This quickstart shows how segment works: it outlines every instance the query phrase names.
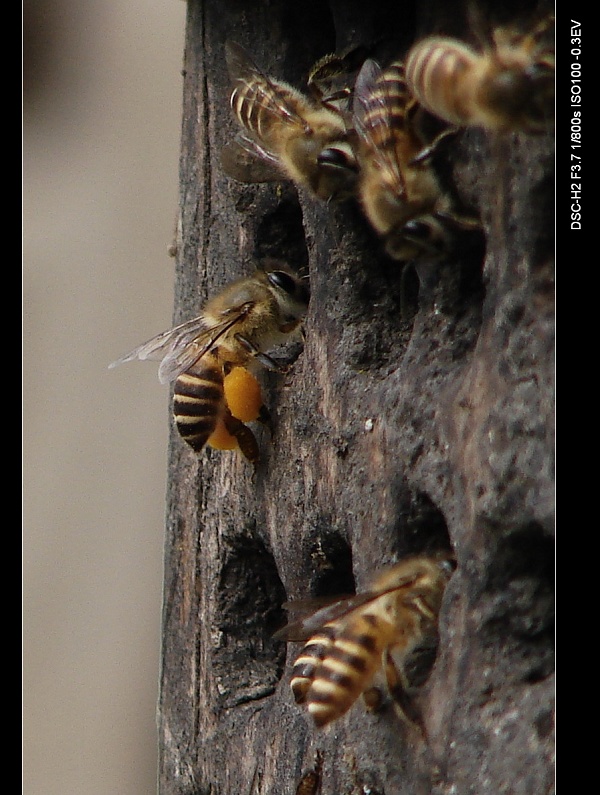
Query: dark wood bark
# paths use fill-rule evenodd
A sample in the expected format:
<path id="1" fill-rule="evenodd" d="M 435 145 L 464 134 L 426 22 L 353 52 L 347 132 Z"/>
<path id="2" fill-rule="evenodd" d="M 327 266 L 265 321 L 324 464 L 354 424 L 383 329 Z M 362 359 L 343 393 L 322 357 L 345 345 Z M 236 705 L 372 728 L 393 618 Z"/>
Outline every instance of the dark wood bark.
<path id="1" fill-rule="evenodd" d="M 464 132 L 447 148 L 445 177 L 466 207 L 481 213 L 486 240 L 468 238 L 443 264 L 404 269 L 384 255 L 355 204 L 328 207 L 286 183 L 244 186 L 225 177 L 218 150 L 235 134 L 223 48 L 228 37 L 245 46 L 265 70 L 300 87 L 307 69 L 324 53 L 378 40 L 402 53 L 417 34 L 438 30 L 469 38 L 466 8 L 441 2 L 404 3 L 320 2 L 189 0 L 186 42 L 181 170 L 181 228 L 177 256 L 176 322 L 195 315 L 205 298 L 267 257 L 281 258 L 310 273 L 311 297 L 304 350 L 286 376 L 265 373 L 263 383 L 274 421 L 273 438 L 258 430 L 263 458 L 256 474 L 239 454 L 207 451 L 198 457 L 173 432 L 167 519 L 159 725 L 161 795 L 295 794 L 297 783 L 323 751 L 322 794 L 544 795 L 553 792 L 554 346 L 553 137 Z M 407 728 L 388 707 L 368 715 L 360 702 L 329 730 L 318 731 L 294 703 L 289 688 L 290 666 L 299 647 L 272 640 L 285 618 L 280 605 L 286 600 L 363 588 L 372 573 L 409 553 L 452 548 L 459 564 L 447 590 L 440 619 L 440 645 L 434 668 L 419 700 L 428 741 Z M 486 20 L 505 22 L 534 12 L 527 3 L 481 5 Z"/>

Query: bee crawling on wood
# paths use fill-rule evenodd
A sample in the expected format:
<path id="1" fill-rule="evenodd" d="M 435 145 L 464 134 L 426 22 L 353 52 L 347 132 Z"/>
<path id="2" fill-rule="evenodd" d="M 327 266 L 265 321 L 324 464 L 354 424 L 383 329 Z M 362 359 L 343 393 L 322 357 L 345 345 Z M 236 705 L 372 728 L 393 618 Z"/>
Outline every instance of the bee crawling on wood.
<path id="1" fill-rule="evenodd" d="M 221 154 L 222 165 L 228 175 L 241 182 L 254 182 L 290 179 L 297 185 L 307 188 L 315 196 L 326 201 L 347 199 L 354 194 L 357 171 L 356 157 L 348 138 L 348 132 L 343 114 L 323 103 L 306 96 L 289 84 L 266 75 L 239 44 L 226 42 L 226 61 L 233 84 L 230 103 L 241 130 L 240 134 L 225 146 Z"/>
<path id="2" fill-rule="evenodd" d="M 446 556 L 413 556 L 383 571 L 374 581 L 372 588 L 366 592 L 338 600 L 283 628 L 274 636 L 288 640 L 307 640 L 294 664 L 290 685 L 296 702 L 306 707 L 317 727 L 324 727 L 343 716 L 352 706 L 362 693 L 369 692 L 377 671 L 383 668 L 388 687 L 400 715 L 410 723 L 407 669 L 413 655 L 423 646 L 431 646 L 437 636 L 437 620 L 444 591 L 453 569 L 453 559 Z M 285 605 L 286 609 L 295 610 L 295 602 Z"/>
<path id="3" fill-rule="evenodd" d="M 354 91 L 354 125 L 358 139 L 357 149 L 360 168 L 358 188 L 359 199 L 368 221 L 384 242 L 386 252 L 394 259 L 405 261 L 422 258 L 437 259 L 449 252 L 458 230 L 480 228 L 479 220 L 460 217 L 454 212 L 451 199 L 441 186 L 432 164 L 432 154 L 443 139 L 454 130 L 443 131 L 431 141 L 424 140 L 417 117 L 422 111 L 407 86 L 404 65 L 396 61 L 383 70 L 375 60 L 367 59 L 358 75 Z"/>
<path id="4" fill-rule="evenodd" d="M 303 280 L 285 270 L 258 271 L 252 276 L 235 280 L 207 302 L 200 315 L 156 336 L 111 364 L 111 367 L 136 359 L 160 359 L 159 380 L 163 383 L 174 382 L 173 412 L 175 424 L 182 438 L 198 453 L 208 444 L 217 449 L 239 449 L 251 463 L 257 464 L 259 456 L 258 444 L 252 430 L 244 423 L 255 420 L 268 422 L 268 412 L 263 404 L 260 385 L 251 370 L 257 363 L 271 370 L 281 370 L 280 365 L 266 353 L 271 347 L 288 341 L 298 333 L 308 305 L 308 290 Z"/>

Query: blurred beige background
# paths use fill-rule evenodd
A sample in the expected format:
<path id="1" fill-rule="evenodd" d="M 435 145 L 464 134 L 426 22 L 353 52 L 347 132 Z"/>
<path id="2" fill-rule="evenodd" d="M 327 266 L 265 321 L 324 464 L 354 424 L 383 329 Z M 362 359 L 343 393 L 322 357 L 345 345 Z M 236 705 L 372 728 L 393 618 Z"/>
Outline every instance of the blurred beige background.
<path id="1" fill-rule="evenodd" d="M 167 256 L 177 209 L 185 3 L 174 0 L 94 0 L 93 4 L 66 0 L 27 0 L 24 5 L 23 350 L 23 765 L 24 795 L 141 795 L 156 792 L 156 710 L 159 671 L 162 568 L 169 413 L 167 388 L 158 384 L 156 364 L 137 362 L 109 371 L 108 363 L 172 323 L 174 261 Z"/>

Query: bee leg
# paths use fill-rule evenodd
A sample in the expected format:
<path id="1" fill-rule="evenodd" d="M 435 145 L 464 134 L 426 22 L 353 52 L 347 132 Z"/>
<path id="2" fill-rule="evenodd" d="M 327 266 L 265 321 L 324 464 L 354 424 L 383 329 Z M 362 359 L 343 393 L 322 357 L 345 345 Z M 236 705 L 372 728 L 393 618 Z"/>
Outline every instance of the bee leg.
<path id="1" fill-rule="evenodd" d="M 448 225 L 453 225 L 457 228 L 464 231 L 476 231 L 482 229 L 482 224 L 480 219 L 475 216 L 462 215 L 450 210 L 437 210 L 434 215 L 438 219 Z"/>
<path id="2" fill-rule="evenodd" d="M 405 677 L 396 665 L 389 651 L 387 649 L 384 655 L 384 667 L 387 684 L 390 694 L 393 698 L 395 710 L 399 717 L 410 726 L 417 729 L 425 737 L 425 730 L 421 718 L 416 709 L 408 693 L 408 689 Z"/>
<path id="3" fill-rule="evenodd" d="M 457 135 L 461 128 L 457 127 L 450 127 L 441 131 L 433 140 L 433 141 L 422 149 L 410 160 L 408 165 L 415 165 L 423 163 L 431 158 L 435 151 L 442 142 Z"/>
<path id="4" fill-rule="evenodd" d="M 223 419 L 226 428 L 229 433 L 236 438 L 240 449 L 245 458 L 256 467 L 260 459 L 258 444 L 255 436 L 251 429 L 240 420 L 234 417 L 228 409 L 226 409 Z"/>
<path id="5" fill-rule="evenodd" d="M 516 47 L 520 42 L 524 50 L 529 53 L 533 51 L 538 44 L 540 38 L 544 36 L 555 23 L 555 16 L 554 12 L 550 12 L 538 22 L 528 34 L 524 35 L 520 35 L 512 31 L 501 28 L 496 30 L 493 36 L 495 45 L 504 44 L 511 44 Z"/>
<path id="6" fill-rule="evenodd" d="M 283 372 L 284 368 L 272 358 L 258 349 L 255 345 L 238 333 L 236 333 L 235 338 L 245 349 L 249 353 L 267 369 L 277 372 Z"/>
<path id="7" fill-rule="evenodd" d="M 272 438 L 273 434 L 273 429 L 272 418 L 269 410 L 263 403 L 259 410 L 259 414 L 256 420 L 261 423 L 265 427 L 269 433 Z"/>
<path id="8" fill-rule="evenodd" d="M 349 88 L 345 88 L 334 92 L 326 96 L 322 95 L 319 101 L 326 108 L 334 112 L 339 112 L 339 107 L 335 104 L 343 100 L 347 101 L 350 96 L 351 92 Z"/>

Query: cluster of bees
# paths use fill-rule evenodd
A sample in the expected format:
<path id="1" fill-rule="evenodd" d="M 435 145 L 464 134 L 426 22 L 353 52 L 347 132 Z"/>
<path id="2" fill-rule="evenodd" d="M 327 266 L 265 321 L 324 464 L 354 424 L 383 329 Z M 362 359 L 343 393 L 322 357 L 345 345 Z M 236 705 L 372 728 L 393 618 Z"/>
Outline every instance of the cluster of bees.
<path id="1" fill-rule="evenodd" d="M 478 226 L 478 220 L 458 215 L 448 192 L 442 188 L 431 160 L 441 141 L 465 127 L 476 126 L 496 132 L 544 133 L 554 118 L 554 50 L 543 40 L 554 19 L 548 16 L 526 36 L 505 28 L 495 30 L 490 46 L 480 51 L 450 37 L 432 36 L 415 43 L 403 61 L 396 61 L 383 68 L 371 57 L 363 61 L 353 84 L 349 83 L 356 52 L 327 56 L 315 64 L 308 77 L 306 95 L 284 82 L 265 74 L 238 43 L 227 42 L 226 59 L 233 86 L 230 103 L 242 131 L 223 151 L 222 163 L 227 174 L 245 183 L 287 178 L 325 202 L 356 198 L 373 229 L 381 237 L 387 254 L 400 262 L 422 257 L 439 258 L 448 252 L 458 229 Z M 439 125 L 430 124 L 432 115 Z"/>
<path id="2" fill-rule="evenodd" d="M 327 93 L 331 75 L 338 76 L 344 59 L 325 58 L 312 69 L 307 94 L 262 72 L 242 47 L 231 42 L 226 45 L 226 58 L 233 85 L 230 102 L 241 134 L 224 149 L 222 160 L 228 174 L 244 182 L 288 178 L 324 202 L 357 198 L 368 220 L 383 241 L 387 254 L 398 260 L 436 256 L 448 250 L 457 218 L 431 164 L 431 156 L 442 137 L 468 125 L 495 131 L 544 132 L 554 116 L 554 52 L 542 40 L 552 21 L 545 20 L 526 35 L 499 29 L 489 47 L 478 51 L 457 40 L 438 36 L 426 38 L 414 45 L 403 62 L 395 62 L 382 69 L 373 59 L 364 60 L 352 87 Z M 286 269 L 274 269 L 235 281 L 206 303 L 200 315 L 147 341 L 110 366 L 135 359 L 158 359 L 161 383 L 174 382 L 174 422 L 182 438 L 199 454 L 207 444 L 217 449 L 237 449 L 255 466 L 259 459 L 259 445 L 247 422 L 270 422 L 255 371 L 258 365 L 277 371 L 283 368 L 267 351 L 298 336 L 310 301 L 306 281 Z M 292 669 L 291 688 L 296 702 L 305 706 L 318 727 L 326 726 L 346 713 L 362 693 L 369 702 L 371 683 L 381 668 L 399 713 L 409 721 L 407 662 L 416 649 L 431 642 L 436 634 L 440 603 L 453 567 L 451 557 L 416 556 L 383 571 L 367 592 L 335 601 L 286 626 L 277 636 L 290 641 L 306 641 Z M 447 125 L 430 141 L 423 136 L 420 118 L 423 110 L 436 116 Z"/>

